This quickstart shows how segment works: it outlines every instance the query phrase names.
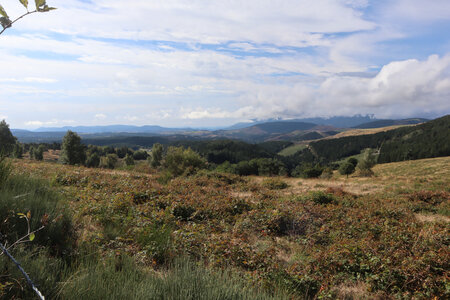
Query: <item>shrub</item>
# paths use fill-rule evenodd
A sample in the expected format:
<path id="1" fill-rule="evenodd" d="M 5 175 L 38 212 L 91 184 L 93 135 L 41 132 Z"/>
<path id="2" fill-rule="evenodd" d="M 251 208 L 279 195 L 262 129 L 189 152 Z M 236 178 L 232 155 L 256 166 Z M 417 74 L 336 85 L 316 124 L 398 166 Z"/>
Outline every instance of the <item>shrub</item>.
<path id="1" fill-rule="evenodd" d="M 133 156 L 134 160 L 146 160 L 149 156 L 149 154 L 144 150 L 138 150 L 133 153 Z"/>
<path id="2" fill-rule="evenodd" d="M 115 168 L 117 163 L 118 163 L 118 158 L 116 154 L 109 154 L 105 157 L 101 157 L 99 166 L 102 168 L 106 168 L 113 169 Z"/>
<path id="3" fill-rule="evenodd" d="M 233 201 L 228 209 L 227 209 L 230 214 L 232 215 L 236 215 L 241 214 L 252 209 L 251 205 L 244 200 L 243 199 L 239 199 Z"/>
<path id="4" fill-rule="evenodd" d="M 100 158 L 98 154 L 96 153 L 91 153 L 87 158 L 85 164 L 86 167 L 94 168 L 99 166 L 100 164 Z"/>
<path id="5" fill-rule="evenodd" d="M 157 143 L 153 145 L 152 149 L 151 154 L 148 158 L 150 161 L 151 166 L 155 168 L 160 166 L 162 162 L 163 152 L 164 149 L 162 145 L 158 143 Z"/>
<path id="6" fill-rule="evenodd" d="M 158 177 L 157 176 L 157 181 L 161 184 L 165 185 L 169 183 L 173 178 L 172 174 L 168 171 L 162 171 Z"/>
<path id="7" fill-rule="evenodd" d="M 178 204 L 178 205 L 173 208 L 172 213 L 175 217 L 183 221 L 185 221 L 189 220 L 196 210 L 195 208 L 191 206 Z"/>
<path id="8" fill-rule="evenodd" d="M 133 156 L 129 154 L 128 153 L 125 157 L 125 163 L 127 166 L 131 166 L 135 164 L 135 162 Z"/>
<path id="9" fill-rule="evenodd" d="M 13 157 L 16 158 L 20 159 L 23 158 L 23 147 L 20 143 L 16 143 L 14 147 L 13 153 Z"/>
<path id="10" fill-rule="evenodd" d="M 235 173 L 242 176 L 254 175 L 258 175 L 258 165 L 255 163 L 251 163 L 248 161 L 242 161 L 235 165 Z"/>
<path id="11" fill-rule="evenodd" d="M 369 177 L 374 175 L 374 173 L 372 169 L 375 164 L 376 164 L 376 157 L 373 151 L 373 150 L 370 149 L 365 152 L 363 159 L 358 163 L 357 167 L 359 170 L 359 174 L 360 176 Z"/>
<path id="12" fill-rule="evenodd" d="M 171 233 L 172 235 L 173 230 L 170 226 L 166 225 L 152 224 L 144 229 L 137 237 L 137 241 L 142 248 L 150 258 L 154 260 L 159 264 L 161 264 L 169 262 L 171 258 L 172 240 Z"/>
<path id="13" fill-rule="evenodd" d="M 325 168 L 320 176 L 320 178 L 325 179 L 331 179 L 333 176 L 333 169 L 329 167 L 328 167 L 326 168 Z"/>
<path id="14" fill-rule="evenodd" d="M 284 189 L 288 187 L 288 184 L 284 181 L 278 178 L 269 178 L 262 181 L 262 186 L 267 188 L 271 190 L 279 190 Z"/>
<path id="15" fill-rule="evenodd" d="M 310 163 L 306 163 L 296 167 L 292 173 L 292 176 L 296 177 L 309 178 L 317 178 L 322 174 L 323 170 L 323 168 L 318 164 L 314 165 Z"/>
<path id="16" fill-rule="evenodd" d="M 215 171 L 220 172 L 235 174 L 237 169 L 236 166 L 231 164 L 229 161 L 225 161 L 225 162 L 221 164 L 216 167 Z"/>
<path id="17" fill-rule="evenodd" d="M 164 167 L 174 176 L 186 175 L 190 175 L 195 174 L 198 170 L 206 168 L 206 160 L 201 157 L 198 153 L 194 152 L 191 148 L 185 149 L 182 147 L 169 147 L 166 155 L 164 159 Z"/>
<path id="18" fill-rule="evenodd" d="M 310 198 L 314 203 L 324 205 L 322 204 L 327 204 L 335 202 L 335 198 L 333 194 L 320 191 L 313 191 L 315 192 L 311 192 L 309 196 Z"/>
<path id="19" fill-rule="evenodd" d="M 356 158 L 352 157 L 347 160 L 347 161 L 356 167 L 358 163 L 358 160 Z"/>

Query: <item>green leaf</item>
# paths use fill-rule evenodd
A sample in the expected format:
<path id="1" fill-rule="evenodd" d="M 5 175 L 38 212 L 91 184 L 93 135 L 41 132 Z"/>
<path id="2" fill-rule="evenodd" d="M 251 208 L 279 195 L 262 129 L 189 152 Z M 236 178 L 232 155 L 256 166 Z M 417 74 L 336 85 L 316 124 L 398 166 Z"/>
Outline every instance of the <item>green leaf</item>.
<path id="1" fill-rule="evenodd" d="M 0 5 L 0 16 L 1 14 L 4 18 L 9 19 L 9 18 L 6 12 L 3 7 L 3 6 Z"/>
<path id="2" fill-rule="evenodd" d="M 52 7 L 48 7 L 46 4 L 40 11 L 43 12 L 47 12 L 51 10 L 55 10 L 57 8 Z"/>
<path id="3" fill-rule="evenodd" d="M 46 0 L 35 0 L 36 8 L 37 11 L 41 11 L 42 10 L 42 6 L 45 6 L 46 4 Z"/>
<path id="4" fill-rule="evenodd" d="M 28 0 L 19 0 L 24 6 L 24 7 L 28 9 Z"/>
<path id="5" fill-rule="evenodd" d="M 0 16 L 0 24 L 1 24 L 3 28 L 7 28 L 11 27 L 11 20 L 2 16 L 1 18 Z"/>
<path id="6" fill-rule="evenodd" d="M 32 241 L 35 239 L 35 234 L 33 233 L 31 233 L 29 237 L 29 240 Z"/>

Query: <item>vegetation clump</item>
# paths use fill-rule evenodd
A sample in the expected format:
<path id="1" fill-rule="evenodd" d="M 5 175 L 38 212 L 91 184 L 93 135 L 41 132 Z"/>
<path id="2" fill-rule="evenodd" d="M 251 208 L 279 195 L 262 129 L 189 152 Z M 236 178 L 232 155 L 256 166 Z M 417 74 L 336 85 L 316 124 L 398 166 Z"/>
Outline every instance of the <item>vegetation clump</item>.
<path id="1" fill-rule="evenodd" d="M 286 189 L 288 186 L 288 184 L 284 181 L 278 178 L 267 178 L 262 181 L 262 186 L 267 188 L 271 190 L 279 190 Z"/>

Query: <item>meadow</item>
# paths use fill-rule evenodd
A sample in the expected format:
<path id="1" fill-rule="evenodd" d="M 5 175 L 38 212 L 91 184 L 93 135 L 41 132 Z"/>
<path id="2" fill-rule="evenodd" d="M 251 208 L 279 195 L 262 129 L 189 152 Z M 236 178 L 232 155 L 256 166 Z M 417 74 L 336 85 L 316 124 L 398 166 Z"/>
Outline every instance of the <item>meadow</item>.
<path id="1" fill-rule="evenodd" d="M 65 210 L 68 220 L 56 219 L 61 229 L 70 220 L 72 227 L 64 230 L 64 238 L 45 237 L 45 232 L 38 232 L 33 252 L 21 247 L 16 250 L 24 265 L 43 287 L 47 287 L 53 298 L 69 299 L 79 297 L 99 299 L 106 295 L 111 299 L 130 297 L 141 299 L 155 295 L 163 295 L 176 286 L 188 294 L 177 292 L 170 299 L 263 299 L 267 298 L 306 299 L 416 299 L 446 298 L 450 296 L 449 283 L 450 157 L 444 157 L 378 165 L 374 167 L 375 177 L 366 177 L 333 175 L 331 179 L 305 179 L 281 177 L 241 176 L 202 170 L 196 175 L 163 181 L 158 170 L 136 166 L 127 170 L 109 170 L 63 165 L 48 161 L 12 160 L 12 180 L 27 178 L 44 187 L 36 190 L 45 190 L 59 204 L 40 211 L 31 210 L 35 220 L 41 220 L 44 214 L 56 216 L 58 207 Z M 24 283 L 12 272 L 2 272 L 0 291 L 19 294 L 15 281 Z M 49 275 L 45 273 L 48 267 L 36 266 L 29 253 L 38 257 L 41 264 L 57 265 Z M 27 202 L 14 213 L 29 211 Z M 24 192 L 10 187 L 11 197 Z M 215 285 L 214 295 L 201 294 L 212 289 Z M 163 285 L 163 291 L 156 292 L 156 287 Z M 9 215 L 6 219 L 10 222 L 15 216 Z M 56 227 L 54 236 L 62 232 Z"/>

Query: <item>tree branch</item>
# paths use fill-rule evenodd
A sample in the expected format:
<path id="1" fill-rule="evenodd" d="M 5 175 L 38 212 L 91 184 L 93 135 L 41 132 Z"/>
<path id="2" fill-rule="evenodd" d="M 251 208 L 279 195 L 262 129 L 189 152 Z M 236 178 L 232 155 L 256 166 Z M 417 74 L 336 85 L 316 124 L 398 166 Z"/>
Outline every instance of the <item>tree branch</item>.
<path id="1" fill-rule="evenodd" d="M 0 31 L 0 35 L 8 28 L 9 28 L 16 22 L 26 16 L 34 13 L 38 12 L 38 10 L 33 10 L 35 11 L 26 11 L 28 12 L 24 14 L 19 17 L 13 21 L 11 22 Z"/>

